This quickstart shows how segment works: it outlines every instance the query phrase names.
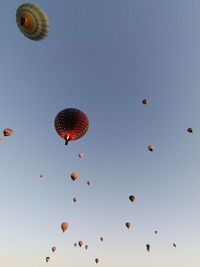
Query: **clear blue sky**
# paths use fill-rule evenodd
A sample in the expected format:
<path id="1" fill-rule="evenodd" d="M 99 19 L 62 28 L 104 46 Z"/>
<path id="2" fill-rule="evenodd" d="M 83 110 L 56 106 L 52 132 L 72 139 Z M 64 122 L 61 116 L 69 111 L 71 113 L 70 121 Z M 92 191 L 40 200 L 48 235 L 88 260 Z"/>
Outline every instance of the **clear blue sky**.
<path id="1" fill-rule="evenodd" d="M 200 267 L 199 247 L 200 229 L 200 125 L 199 121 L 200 107 L 199 103 L 200 95 L 200 1 L 196 0 L 100 0 L 66 0 L 48 1 L 42 0 L 35 2 L 47 13 L 50 23 L 50 31 L 48 37 L 42 41 L 34 42 L 23 36 L 16 25 L 15 16 L 16 10 L 23 2 L 15 0 L 1 0 L 0 18 L 1 32 L 0 67 L 0 131 L 7 127 L 14 129 L 14 134 L 0 142 L 1 171 L 0 186 L 1 219 L 0 224 L 0 267 L 41 267 L 46 264 L 45 257 L 51 256 L 48 266 L 84 266 L 91 267 L 95 265 L 94 258 L 99 257 L 99 266 L 106 267 L 189 267 Z M 59 111 L 72 106 L 82 110 L 89 116 L 90 126 L 88 134 L 81 139 L 66 146 L 54 129 L 54 118 Z M 87 252 L 84 248 L 74 248 L 73 243 L 82 240 L 89 245 Z M 70 224 L 67 233 L 61 233 L 60 225 L 64 220 Z M 74 170 L 80 174 L 79 180 L 72 182 L 69 175 Z M 154 154 L 147 151 L 148 144 L 154 144 L 156 148 Z M 130 194 L 135 194 L 136 200 L 132 206 L 128 198 Z M 148 106 L 141 105 L 144 97 L 151 101 Z M 146 243 L 151 243 L 151 254 L 145 250 Z M 131 221 L 132 228 L 128 230 L 125 226 L 126 221 Z M 193 134 L 186 133 L 189 126 L 195 130 Z M 54 254 L 50 251 L 52 246 L 56 246 L 57 250 Z M 92 182 L 90 188 L 85 184 L 88 179 Z M 77 156 L 81 152 L 85 153 L 82 159 Z M 76 204 L 72 200 L 73 196 L 78 198 Z M 100 236 L 104 236 L 104 242 L 99 241 Z M 40 172 L 44 175 L 44 179 L 39 178 Z M 154 235 L 154 230 L 158 230 L 158 235 Z M 175 241 L 177 248 L 172 247 Z"/>

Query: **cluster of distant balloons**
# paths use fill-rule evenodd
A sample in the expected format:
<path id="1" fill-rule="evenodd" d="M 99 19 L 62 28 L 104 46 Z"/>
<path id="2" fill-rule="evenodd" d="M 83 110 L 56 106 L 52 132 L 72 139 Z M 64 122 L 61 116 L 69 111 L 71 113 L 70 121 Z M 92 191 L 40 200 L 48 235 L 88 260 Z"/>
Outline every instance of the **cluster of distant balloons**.
<path id="1" fill-rule="evenodd" d="M 37 41 L 44 39 L 48 35 L 49 29 L 49 21 L 47 16 L 43 10 L 38 6 L 34 4 L 29 3 L 25 3 L 20 6 L 17 10 L 16 15 L 16 21 L 19 28 L 22 33 L 28 38 L 32 40 Z M 69 141 L 73 141 L 78 139 L 82 137 L 87 133 L 89 126 L 89 121 L 87 115 L 83 112 L 78 109 L 72 108 L 68 108 L 59 112 L 56 116 L 54 122 L 55 129 L 59 136 L 65 140 L 65 144 L 67 145 Z M 3 132 L 4 136 L 9 136 L 13 134 L 13 130 L 9 128 L 5 128 Z M 68 222 L 64 222 L 60 225 L 63 233 L 68 229 Z M 79 176 L 77 172 L 71 172 L 71 178 L 74 182 Z M 155 149 L 155 145 L 150 145 L 146 148 L 152 153 Z M 149 100 L 144 98 L 142 102 L 145 106 L 149 104 Z M 135 196 L 130 194 L 129 199 L 133 203 L 135 200 Z M 128 229 L 131 227 L 131 223 L 126 221 L 125 225 Z M 150 253 L 150 244 L 146 244 L 146 250 Z M 189 133 L 193 133 L 193 129 L 188 127 L 187 132 Z M 83 241 L 78 241 L 79 248 L 83 245 Z M 56 252 L 56 248 L 54 245 L 52 248 L 52 252 Z M 79 154 L 80 159 L 85 155 L 81 152 Z M 46 257 L 46 262 L 50 261 L 50 257 Z M 95 257 L 95 262 L 98 263 L 99 259 Z M 86 243 L 85 247 L 86 251 L 88 249 L 88 245 Z M 87 185 L 90 186 L 90 181 L 87 181 Z M 74 197 L 73 200 L 75 202 L 78 200 Z M 100 240 L 103 241 L 103 237 L 100 237 Z M 40 173 L 40 178 L 44 177 Z M 78 243 L 74 243 L 75 248 Z M 172 246 L 176 247 L 175 242 Z M 154 231 L 156 235 L 158 231 Z"/>

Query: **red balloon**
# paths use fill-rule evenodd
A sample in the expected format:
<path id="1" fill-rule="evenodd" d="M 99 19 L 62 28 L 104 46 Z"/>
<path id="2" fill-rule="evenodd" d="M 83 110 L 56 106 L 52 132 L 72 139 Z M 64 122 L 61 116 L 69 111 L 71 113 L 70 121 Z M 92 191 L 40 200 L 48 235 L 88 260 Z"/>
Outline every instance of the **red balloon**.
<path id="1" fill-rule="evenodd" d="M 54 123 L 55 128 L 58 134 L 59 135 L 66 141 L 65 144 L 67 145 L 69 140 L 70 141 L 76 140 L 84 136 L 88 130 L 89 126 L 89 121 L 85 113 L 77 109 L 72 108 L 68 108 L 61 111 L 56 115 Z"/>

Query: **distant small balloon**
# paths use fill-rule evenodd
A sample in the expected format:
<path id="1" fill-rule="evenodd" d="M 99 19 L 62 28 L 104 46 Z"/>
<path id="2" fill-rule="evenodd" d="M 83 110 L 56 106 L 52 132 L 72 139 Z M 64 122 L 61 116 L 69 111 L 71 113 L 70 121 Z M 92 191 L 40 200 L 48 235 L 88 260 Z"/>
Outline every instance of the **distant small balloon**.
<path id="1" fill-rule="evenodd" d="M 4 137 L 5 136 L 11 136 L 13 134 L 13 130 L 9 128 L 7 128 L 3 130 Z"/>
<path id="2" fill-rule="evenodd" d="M 100 241 L 103 241 L 103 237 L 100 237 Z"/>
<path id="3" fill-rule="evenodd" d="M 98 257 L 97 259 L 96 257 L 95 262 L 98 263 L 99 261 Z"/>
<path id="4" fill-rule="evenodd" d="M 87 250 L 88 249 L 88 245 L 85 245 L 85 249 Z"/>
<path id="5" fill-rule="evenodd" d="M 77 243 L 74 243 L 74 247 L 78 246 L 77 245 Z"/>
<path id="6" fill-rule="evenodd" d="M 71 174 L 71 178 L 74 182 L 78 177 L 78 173 L 76 172 L 72 172 Z"/>
<path id="7" fill-rule="evenodd" d="M 75 202 L 78 200 L 74 197 L 73 200 Z"/>
<path id="8" fill-rule="evenodd" d="M 146 244 L 146 248 L 149 253 L 150 251 L 150 244 Z"/>
<path id="9" fill-rule="evenodd" d="M 176 247 L 176 245 L 177 244 L 173 243 L 173 246 Z"/>
<path id="10" fill-rule="evenodd" d="M 90 185 L 90 181 L 87 181 L 87 185 L 89 186 Z"/>
<path id="11" fill-rule="evenodd" d="M 145 105 L 147 105 L 149 102 L 149 100 L 147 99 L 143 99 L 142 103 Z"/>
<path id="12" fill-rule="evenodd" d="M 125 224 L 128 229 L 132 226 L 131 225 L 129 222 L 125 222 L 127 223 Z"/>
<path id="13" fill-rule="evenodd" d="M 3 137 L 0 137 L 0 141 L 3 141 Z"/>
<path id="14" fill-rule="evenodd" d="M 81 158 L 85 155 L 83 153 L 79 153 L 79 158 Z"/>
<path id="15" fill-rule="evenodd" d="M 52 252 L 55 252 L 56 251 L 56 247 L 54 245 L 52 248 Z"/>
<path id="16" fill-rule="evenodd" d="M 155 148 L 153 145 L 149 145 L 148 148 L 149 151 L 152 152 L 156 149 Z"/>
<path id="17" fill-rule="evenodd" d="M 67 230 L 68 226 L 68 223 L 64 222 L 61 224 L 61 228 L 63 232 L 63 233 Z"/>
<path id="18" fill-rule="evenodd" d="M 129 199 L 131 202 L 134 202 L 135 198 L 135 196 L 131 195 L 130 194 Z"/>
<path id="19" fill-rule="evenodd" d="M 157 234 L 157 230 L 153 231 L 156 233 L 154 234 Z"/>
<path id="20" fill-rule="evenodd" d="M 40 174 L 40 178 L 43 178 L 43 176 L 44 175 Z"/>
<path id="21" fill-rule="evenodd" d="M 79 241 L 78 243 L 80 247 L 83 245 L 83 241 Z"/>
<path id="22" fill-rule="evenodd" d="M 187 131 L 187 132 L 192 133 L 193 133 L 193 129 L 192 128 L 188 128 Z"/>
<path id="23" fill-rule="evenodd" d="M 50 257 L 46 257 L 46 261 L 47 263 L 50 259 Z"/>

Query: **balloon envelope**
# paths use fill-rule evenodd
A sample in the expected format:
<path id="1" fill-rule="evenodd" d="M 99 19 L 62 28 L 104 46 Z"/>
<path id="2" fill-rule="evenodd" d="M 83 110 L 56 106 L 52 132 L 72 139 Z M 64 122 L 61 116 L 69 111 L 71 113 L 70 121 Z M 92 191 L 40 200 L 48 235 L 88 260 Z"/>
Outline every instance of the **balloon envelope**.
<path id="1" fill-rule="evenodd" d="M 9 128 L 5 128 L 3 131 L 4 136 L 11 136 L 13 134 L 13 130 Z"/>
<path id="2" fill-rule="evenodd" d="M 71 174 L 71 178 L 74 182 L 78 177 L 79 176 L 77 172 L 72 172 Z"/>
<path id="3" fill-rule="evenodd" d="M 67 222 L 63 222 L 61 225 L 61 230 L 62 228 L 63 233 L 67 230 L 68 226 L 68 223 Z"/>
<path id="4" fill-rule="evenodd" d="M 22 33 L 28 38 L 32 40 L 36 41 L 44 39 L 47 35 L 49 30 L 49 21 L 47 16 L 43 10 L 38 6 L 30 3 L 25 3 L 20 6 L 17 10 L 16 15 L 16 21 L 19 28 Z"/>
<path id="5" fill-rule="evenodd" d="M 56 251 L 56 247 L 54 245 L 52 248 L 52 252 L 55 252 Z"/>

